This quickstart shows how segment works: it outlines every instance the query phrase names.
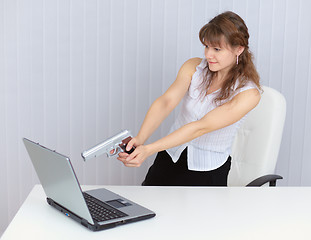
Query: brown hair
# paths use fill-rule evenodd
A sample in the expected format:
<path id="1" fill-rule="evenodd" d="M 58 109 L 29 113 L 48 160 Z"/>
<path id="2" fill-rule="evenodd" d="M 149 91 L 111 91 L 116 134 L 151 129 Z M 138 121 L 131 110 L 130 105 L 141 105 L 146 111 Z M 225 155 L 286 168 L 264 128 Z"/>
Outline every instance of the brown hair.
<path id="1" fill-rule="evenodd" d="M 242 87 L 249 81 L 254 82 L 261 91 L 260 83 L 259 82 L 260 78 L 253 62 L 253 56 L 249 49 L 248 43 L 249 35 L 247 26 L 242 18 L 233 12 L 228 11 L 214 17 L 211 21 L 202 27 L 199 33 L 199 38 L 203 45 L 212 44 L 210 45 L 220 46 L 221 40 L 224 37 L 226 43 L 232 48 L 239 46 L 243 46 L 245 48 L 238 58 L 239 62 L 230 69 L 224 81 L 224 83 L 218 95 L 215 100 L 217 102 L 228 99 L 232 95 L 234 87 L 238 78 L 240 80 L 237 89 Z M 207 90 L 210 86 L 213 78 L 218 73 L 210 71 L 207 64 L 207 70 L 202 84 L 204 85 L 205 95 L 207 94 Z"/>

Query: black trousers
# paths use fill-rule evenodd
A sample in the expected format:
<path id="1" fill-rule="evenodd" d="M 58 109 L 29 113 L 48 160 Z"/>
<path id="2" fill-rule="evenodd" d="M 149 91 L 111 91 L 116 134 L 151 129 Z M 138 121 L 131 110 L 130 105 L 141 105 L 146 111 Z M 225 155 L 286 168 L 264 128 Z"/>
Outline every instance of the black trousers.
<path id="1" fill-rule="evenodd" d="M 229 156 L 226 162 L 220 167 L 214 170 L 208 171 L 193 171 L 188 169 L 187 160 L 187 147 L 182 153 L 178 161 L 174 163 L 168 153 L 164 151 L 158 153 L 155 160 L 153 164 L 149 169 L 145 179 L 142 185 L 149 186 L 227 186 L 227 180 L 229 172 L 231 165 L 231 157 Z"/>

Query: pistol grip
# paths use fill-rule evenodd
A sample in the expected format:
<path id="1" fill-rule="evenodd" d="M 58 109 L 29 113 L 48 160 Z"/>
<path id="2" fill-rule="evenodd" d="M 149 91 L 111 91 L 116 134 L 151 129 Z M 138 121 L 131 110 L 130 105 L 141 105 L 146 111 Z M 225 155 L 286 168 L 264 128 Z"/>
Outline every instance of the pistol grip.
<path id="1" fill-rule="evenodd" d="M 125 139 L 123 139 L 121 144 L 119 145 L 124 152 L 130 154 L 135 150 L 135 148 L 133 145 L 132 149 L 131 149 L 128 151 L 126 151 L 126 147 L 128 143 L 132 138 L 133 137 L 128 136 L 130 137 L 128 137 Z"/>
<path id="2" fill-rule="evenodd" d="M 134 147 L 132 148 L 128 151 L 126 151 L 126 146 L 125 144 L 125 148 L 124 152 L 130 154 L 136 149 Z"/>

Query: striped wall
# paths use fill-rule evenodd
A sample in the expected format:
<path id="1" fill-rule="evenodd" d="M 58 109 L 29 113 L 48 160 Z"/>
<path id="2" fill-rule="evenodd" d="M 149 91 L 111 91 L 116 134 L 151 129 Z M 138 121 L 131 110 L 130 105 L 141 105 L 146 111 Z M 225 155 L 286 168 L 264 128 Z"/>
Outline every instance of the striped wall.
<path id="1" fill-rule="evenodd" d="M 262 79 L 262 83 L 278 90 L 284 94 L 287 100 L 288 110 L 282 145 L 276 172 L 285 178 L 279 184 L 286 186 L 311 186 L 311 128 L 311 85 L 310 81 L 311 27 L 311 1 L 304 0 L 129 0 L 0 0 L 0 235 L 5 229 L 33 187 L 38 181 L 22 142 L 22 137 L 27 137 L 71 157 L 79 179 L 82 184 L 112 184 L 133 185 L 140 184 L 151 162 L 152 158 L 139 169 L 129 169 L 124 167 L 116 160 L 103 157 L 84 163 L 80 156 L 80 152 L 123 129 L 129 129 L 136 134 L 150 105 L 174 80 L 178 70 L 182 63 L 191 57 L 203 57 L 203 49 L 198 39 L 198 30 L 210 19 L 217 14 L 226 10 L 233 10 L 246 20 L 251 37 L 250 45 L 255 57 L 255 62 Z M 166 133 L 176 114 L 174 111 L 150 140 L 155 140 Z"/>

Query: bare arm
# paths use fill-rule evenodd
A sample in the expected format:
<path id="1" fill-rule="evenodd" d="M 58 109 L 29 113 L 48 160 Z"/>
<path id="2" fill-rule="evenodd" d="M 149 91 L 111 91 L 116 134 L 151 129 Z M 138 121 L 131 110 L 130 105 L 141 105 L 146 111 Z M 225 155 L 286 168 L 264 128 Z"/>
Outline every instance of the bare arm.
<path id="1" fill-rule="evenodd" d="M 146 115 L 142 125 L 136 139 L 139 143 L 139 145 L 144 143 L 152 134 L 179 103 L 187 91 L 191 82 L 191 79 L 197 65 L 201 62 L 201 58 L 194 58 L 190 59 L 183 64 L 179 71 L 175 81 L 162 96 L 155 100 L 149 109 Z"/>
<path id="2" fill-rule="evenodd" d="M 238 121 L 239 120 L 257 105 L 260 99 L 260 94 L 256 89 L 252 89 L 246 91 L 239 94 L 229 102 L 221 106 L 216 108 L 210 112 L 206 114 L 203 118 L 197 121 L 192 122 L 183 126 L 167 136 L 149 145 L 150 149 L 153 153 L 171 148 L 183 144 L 212 131 L 220 129 L 230 125 Z"/>
<path id="3" fill-rule="evenodd" d="M 260 99 L 260 93 L 255 89 L 249 89 L 235 96 L 231 101 L 216 108 L 208 113 L 201 119 L 190 123 L 183 126 L 167 136 L 162 138 L 155 142 L 148 145 L 139 146 L 124 162 L 125 166 L 138 167 L 149 156 L 157 152 L 171 148 L 183 144 L 212 131 L 223 128 L 232 124 L 239 120 L 257 105 Z"/>

